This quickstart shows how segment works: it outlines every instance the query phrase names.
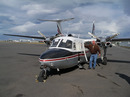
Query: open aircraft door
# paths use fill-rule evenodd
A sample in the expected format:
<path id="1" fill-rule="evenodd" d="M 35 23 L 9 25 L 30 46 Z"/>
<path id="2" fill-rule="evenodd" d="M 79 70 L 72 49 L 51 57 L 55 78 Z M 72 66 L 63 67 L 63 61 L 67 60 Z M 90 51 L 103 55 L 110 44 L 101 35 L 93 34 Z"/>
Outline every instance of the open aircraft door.
<path id="1" fill-rule="evenodd" d="M 82 45 L 84 53 L 84 56 L 87 63 L 89 60 L 90 53 L 88 48 L 85 47 L 85 45 L 87 45 L 91 44 L 91 41 L 85 40 L 87 41 L 83 41 Z"/>

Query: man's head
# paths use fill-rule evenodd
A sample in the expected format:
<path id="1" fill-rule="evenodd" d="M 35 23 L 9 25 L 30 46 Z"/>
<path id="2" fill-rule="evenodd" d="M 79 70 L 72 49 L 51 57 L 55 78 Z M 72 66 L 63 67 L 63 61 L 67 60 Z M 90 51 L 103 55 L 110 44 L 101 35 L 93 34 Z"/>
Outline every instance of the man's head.
<path id="1" fill-rule="evenodd" d="M 95 41 L 93 39 L 92 44 L 95 45 Z"/>

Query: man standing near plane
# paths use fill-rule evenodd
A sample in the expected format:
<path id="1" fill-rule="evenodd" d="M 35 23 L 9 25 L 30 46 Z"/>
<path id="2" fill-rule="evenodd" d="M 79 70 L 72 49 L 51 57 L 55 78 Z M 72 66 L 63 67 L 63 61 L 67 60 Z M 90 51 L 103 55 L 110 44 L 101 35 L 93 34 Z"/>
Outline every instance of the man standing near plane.
<path id="1" fill-rule="evenodd" d="M 97 54 L 98 52 L 100 57 L 101 53 L 99 47 L 94 40 L 93 42 L 92 40 L 92 44 L 90 44 L 87 46 L 84 47 L 88 48 L 91 54 L 89 64 L 89 69 L 93 68 L 92 67 L 92 61 L 94 60 L 93 70 L 94 68 L 95 70 L 97 58 Z"/>

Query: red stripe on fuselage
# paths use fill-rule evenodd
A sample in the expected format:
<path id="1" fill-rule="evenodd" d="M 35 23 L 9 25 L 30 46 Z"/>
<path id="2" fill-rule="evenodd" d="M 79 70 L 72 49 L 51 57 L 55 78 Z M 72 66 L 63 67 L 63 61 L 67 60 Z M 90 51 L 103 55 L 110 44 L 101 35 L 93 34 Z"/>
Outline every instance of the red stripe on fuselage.
<path id="1" fill-rule="evenodd" d="M 40 59 L 40 61 L 45 62 L 53 61 L 57 61 L 64 60 L 76 57 L 79 55 L 77 54 L 75 55 L 74 55 L 66 57 L 53 59 Z"/>
<path id="2" fill-rule="evenodd" d="M 81 54 L 76 54 L 71 56 L 59 58 L 51 59 L 40 59 L 41 62 L 45 62 L 54 61 L 59 61 L 69 59 L 74 58 L 80 56 L 84 56 L 84 53 L 79 53 Z M 87 51 L 86 53 L 88 53 Z"/>

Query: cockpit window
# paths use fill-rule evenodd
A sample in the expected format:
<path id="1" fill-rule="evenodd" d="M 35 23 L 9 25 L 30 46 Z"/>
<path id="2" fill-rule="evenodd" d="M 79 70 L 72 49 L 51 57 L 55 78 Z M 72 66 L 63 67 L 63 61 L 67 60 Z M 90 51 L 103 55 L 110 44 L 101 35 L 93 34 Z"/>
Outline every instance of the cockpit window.
<path id="1" fill-rule="evenodd" d="M 62 39 L 59 45 L 59 47 L 70 48 L 71 50 L 72 46 L 72 41 L 70 40 L 66 40 Z"/>
<path id="2" fill-rule="evenodd" d="M 56 39 L 58 40 L 53 40 L 51 46 L 52 47 L 56 47 L 58 43 L 60 40 L 61 39 Z"/>

